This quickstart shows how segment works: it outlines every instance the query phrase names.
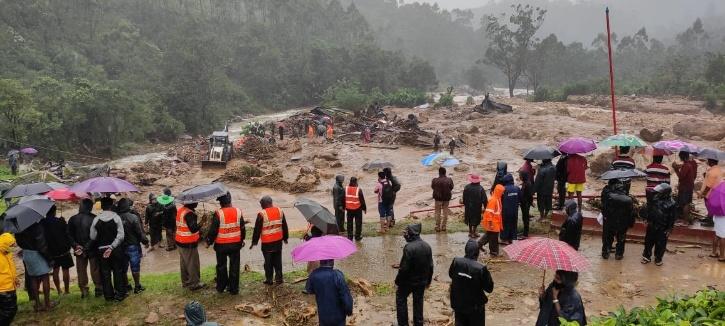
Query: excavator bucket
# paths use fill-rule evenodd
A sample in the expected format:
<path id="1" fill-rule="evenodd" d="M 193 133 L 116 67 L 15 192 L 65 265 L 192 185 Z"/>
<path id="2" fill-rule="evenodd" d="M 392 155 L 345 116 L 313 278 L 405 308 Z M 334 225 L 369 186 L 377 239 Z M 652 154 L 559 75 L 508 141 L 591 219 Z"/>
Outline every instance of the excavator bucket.
<path id="1" fill-rule="evenodd" d="M 224 161 L 218 161 L 202 160 L 201 163 L 202 169 L 225 169 L 228 162 Z"/>

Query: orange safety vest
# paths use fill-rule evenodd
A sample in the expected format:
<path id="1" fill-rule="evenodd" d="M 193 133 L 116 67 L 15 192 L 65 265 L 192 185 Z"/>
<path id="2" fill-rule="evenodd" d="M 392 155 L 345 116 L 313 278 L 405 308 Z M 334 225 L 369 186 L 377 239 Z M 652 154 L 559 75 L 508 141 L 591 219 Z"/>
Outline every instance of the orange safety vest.
<path id="1" fill-rule="evenodd" d="M 346 186 L 345 207 L 345 209 L 350 210 L 356 210 L 361 208 L 361 203 L 359 198 L 360 192 L 359 187 Z"/>
<path id="2" fill-rule="evenodd" d="M 328 125 L 327 130 L 327 137 L 328 139 L 332 139 L 333 137 L 333 127 L 330 125 Z"/>
<path id="3" fill-rule="evenodd" d="M 502 207 L 500 199 L 493 199 L 493 202 L 489 205 L 487 207 L 483 213 L 483 216 L 481 224 L 484 231 L 491 232 L 502 232 Z"/>
<path id="4" fill-rule="evenodd" d="M 192 233 L 189 228 L 185 221 L 185 216 L 193 211 L 186 207 L 182 207 L 177 211 L 176 220 L 176 226 L 175 241 L 182 244 L 191 244 L 198 243 L 200 236 L 199 231 Z"/>
<path id="5" fill-rule="evenodd" d="M 219 227 L 217 236 L 215 240 L 215 244 L 228 244 L 241 242 L 242 238 L 240 220 L 242 213 L 239 208 L 231 207 L 225 207 L 216 211 L 216 214 L 219 219 Z"/>
<path id="6" fill-rule="evenodd" d="M 275 242 L 283 239 L 282 216 L 283 214 L 280 208 L 276 207 L 272 207 L 261 210 L 259 214 L 263 217 L 263 224 L 261 234 L 261 241 L 263 244 L 268 243 Z"/>

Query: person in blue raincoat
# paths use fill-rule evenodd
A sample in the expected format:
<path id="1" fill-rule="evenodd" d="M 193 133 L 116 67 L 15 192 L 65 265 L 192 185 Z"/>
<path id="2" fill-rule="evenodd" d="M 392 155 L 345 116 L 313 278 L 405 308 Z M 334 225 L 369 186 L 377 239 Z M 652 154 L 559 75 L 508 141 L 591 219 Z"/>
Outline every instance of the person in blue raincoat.
<path id="1" fill-rule="evenodd" d="M 514 184 L 514 177 L 510 174 L 508 174 L 503 177 L 503 182 L 505 189 L 502 199 L 502 210 L 503 230 L 500 236 L 502 244 L 510 244 L 513 240 L 517 238 L 517 225 L 519 205 L 521 196 L 521 189 Z"/>
<path id="2" fill-rule="evenodd" d="M 320 326 L 346 326 L 346 316 L 351 316 L 353 311 L 353 300 L 342 272 L 334 268 L 334 260 L 322 260 L 319 267 L 310 274 L 306 286 L 306 293 L 315 294 Z"/>

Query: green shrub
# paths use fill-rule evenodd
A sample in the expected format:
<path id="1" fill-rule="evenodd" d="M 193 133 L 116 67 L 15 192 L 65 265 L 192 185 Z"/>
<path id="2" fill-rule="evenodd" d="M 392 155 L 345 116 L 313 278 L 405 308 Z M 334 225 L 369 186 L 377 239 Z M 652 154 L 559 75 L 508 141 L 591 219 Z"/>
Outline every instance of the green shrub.
<path id="1" fill-rule="evenodd" d="M 449 107 L 454 105 L 454 102 L 453 87 L 448 87 L 446 93 L 441 93 L 440 96 L 438 103 L 435 104 L 435 107 Z"/>
<path id="2" fill-rule="evenodd" d="M 561 91 L 552 89 L 545 87 L 540 87 L 535 91 L 533 96 L 529 98 L 530 101 L 535 102 L 546 102 L 544 101 L 553 102 L 559 102 L 566 101 L 566 96 Z"/>
<path id="3" fill-rule="evenodd" d="M 472 96 L 468 96 L 466 100 L 466 105 L 474 105 L 475 103 L 474 98 Z"/>
<path id="4" fill-rule="evenodd" d="M 390 93 L 385 96 L 385 104 L 394 106 L 403 107 L 414 107 L 426 103 L 426 94 L 423 92 L 415 89 L 409 88 L 401 88 L 394 92 Z"/>
<path id="5" fill-rule="evenodd" d="M 705 96 L 704 100 L 705 104 L 705 108 L 710 111 L 712 111 L 716 109 L 717 107 L 717 99 L 715 95 L 711 93 L 709 93 Z"/>
<path id="6" fill-rule="evenodd" d="M 365 107 L 370 101 L 370 97 L 363 92 L 357 82 L 351 82 L 346 80 L 342 80 L 331 86 L 323 93 L 322 97 L 324 106 L 332 106 L 347 110 L 359 110 Z"/>

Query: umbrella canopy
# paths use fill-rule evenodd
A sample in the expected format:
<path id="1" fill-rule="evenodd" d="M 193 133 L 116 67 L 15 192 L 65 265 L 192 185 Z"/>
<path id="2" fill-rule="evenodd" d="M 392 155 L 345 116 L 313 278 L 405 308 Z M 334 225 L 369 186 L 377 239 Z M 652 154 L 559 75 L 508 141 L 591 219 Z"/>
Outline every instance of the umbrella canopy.
<path id="1" fill-rule="evenodd" d="M 636 136 L 628 134 L 618 134 L 616 135 L 610 136 L 606 138 L 599 143 L 601 146 L 616 147 L 643 147 L 648 146 L 643 140 Z"/>
<path id="2" fill-rule="evenodd" d="M 104 193 L 138 192 L 138 189 L 130 183 L 124 180 L 113 177 L 96 177 L 84 181 L 70 187 L 71 191 L 79 193 L 93 192 Z"/>
<path id="3" fill-rule="evenodd" d="M 345 237 L 334 235 L 327 235 L 325 236 L 313 238 L 308 241 L 304 242 L 297 246 L 292 250 L 291 254 L 295 263 L 335 259 L 342 259 L 351 255 L 357 251 L 356 245 L 351 241 Z"/>
<path id="4" fill-rule="evenodd" d="M 48 184 L 41 182 L 35 182 L 37 183 L 19 185 L 12 188 L 5 193 L 4 198 L 12 198 L 21 197 L 39 194 L 45 193 L 54 190 Z"/>
<path id="5" fill-rule="evenodd" d="M 512 260 L 523 263 L 527 265 L 546 270 L 561 270 L 577 272 L 583 271 L 590 267 L 590 264 L 586 258 L 565 242 L 547 238 L 538 237 L 534 237 L 525 240 L 519 241 L 507 246 L 503 249 L 509 256 Z"/>
<path id="6" fill-rule="evenodd" d="M 336 218 L 327 208 L 312 200 L 304 198 L 300 198 L 294 203 L 294 207 L 297 208 L 307 221 L 327 234 L 337 230 Z"/>
<path id="7" fill-rule="evenodd" d="M 18 150 L 14 149 L 11 150 L 7 152 L 9 153 L 6 154 L 8 157 L 19 154 L 20 152 Z"/>
<path id="8" fill-rule="evenodd" d="M 7 182 L 0 182 L 0 191 L 5 191 L 13 188 L 12 184 Z"/>
<path id="9" fill-rule="evenodd" d="M 27 155 L 34 155 L 38 153 L 39 152 L 35 149 L 31 147 L 28 147 L 20 149 L 20 152 Z"/>
<path id="10" fill-rule="evenodd" d="M 363 165 L 362 169 L 367 171 L 372 170 L 381 170 L 385 168 L 392 168 L 394 167 L 392 163 L 385 161 L 378 160 L 374 160 L 374 161 L 366 163 L 367 164 Z"/>
<path id="11" fill-rule="evenodd" d="M 45 194 L 49 198 L 56 201 L 76 201 L 82 198 L 86 198 L 86 196 L 77 194 L 68 188 L 62 188 L 60 189 L 55 189 Z"/>
<path id="12" fill-rule="evenodd" d="M 628 169 L 622 170 L 616 169 L 614 170 L 610 170 L 603 173 L 600 177 L 603 180 L 617 179 L 626 178 L 630 178 L 647 177 L 646 173 L 635 169 Z"/>
<path id="13" fill-rule="evenodd" d="M 709 192 L 706 202 L 708 213 L 718 217 L 716 218 L 725 218 L 725 200 L 725 182 L 719 182 L 721 183 Z"/>
<path id="14" fill-rule="evenodd" d="M 29 227 L 43 219 L 54 204 L 52 200 L 47 199 L 36 199 L 24 202 L 14 206 L 7 210 L 4 222 L 4 230 L 7 232 L 18 233 L 23 231 Z"/>
<path id="15" fill-rule="evenodd" d="M 33 195 L 22 197 L 18 200 L 17 204 L 21 204 L 32 200 L 41 199 L 49 199 L 46 195 L 42 194 L 37 194 L 39 195 Z"/>
<path id="16" fill-rule="evenodd" d="M 441 166 L 444 167 L 451 167 L 460 164 L 460 162 L 458 159 L 454 158 L 449 158 L 447 159 L 441 163 Z"/>
<path id="17" fill-rule="evenodd" d="M 62 184 L 64 183 L 54 182 L 49 182 L 46 184 L 54 190 L 61 189 L 69 188 L 68 187 L 68 185 Z"/>
<path id="18" fill-rule="evenodd" d="M 549 146 L 541 145 L 536 146 L 527 150 L 523 154 L 523 158 L 525 159 L 538 160 L 551 159 L 562 154 L 559 151 Z"/>
<path id="19" fill-rule="evenodd" d="M 579 137 L 574 137 L 565 140 L 559 144 L 559 151 L 568 154 L 587 153 L 594 150 L 598 147 L 593 140 L 585 138 Z"/>
<path id="20" fill-rule="evenodd" d="M 176 197 L 176 201 L 183 204 L 193 203 L 217 198 L 226 195 L 228 191 L 227 187 L 221 183 L 218 182 L 214 183 L 196 186 L 183 191 L 178 195 Z"/>
<path id="21" fill-rule="evenodd" d="M 674 152 L 668 150 L 655 148 L 651 145 L 647 145 L 649 146 L 644 147 L 643 151 L 645 156 L 665 156 L 670 155 Z"/>
<path id="22" fill-rule="evenodd" d="M 696 153 L 700 150 L 696 145 L 679 140 L 666 140 L 664 141 L 660 141 L 652 144 L 653 148 L 660 149 L 672 152 L 678 152 L 683 151 L 692 153 Z"/>
<path id="23" fill-rule="evenodd" d="M 725 161 L 725 152 L 715 149 L 709 148 L 705 148 L 700 150 L 697 154 L 698 157 L 702 158 L 715 160 L 720 161 Z"/>

